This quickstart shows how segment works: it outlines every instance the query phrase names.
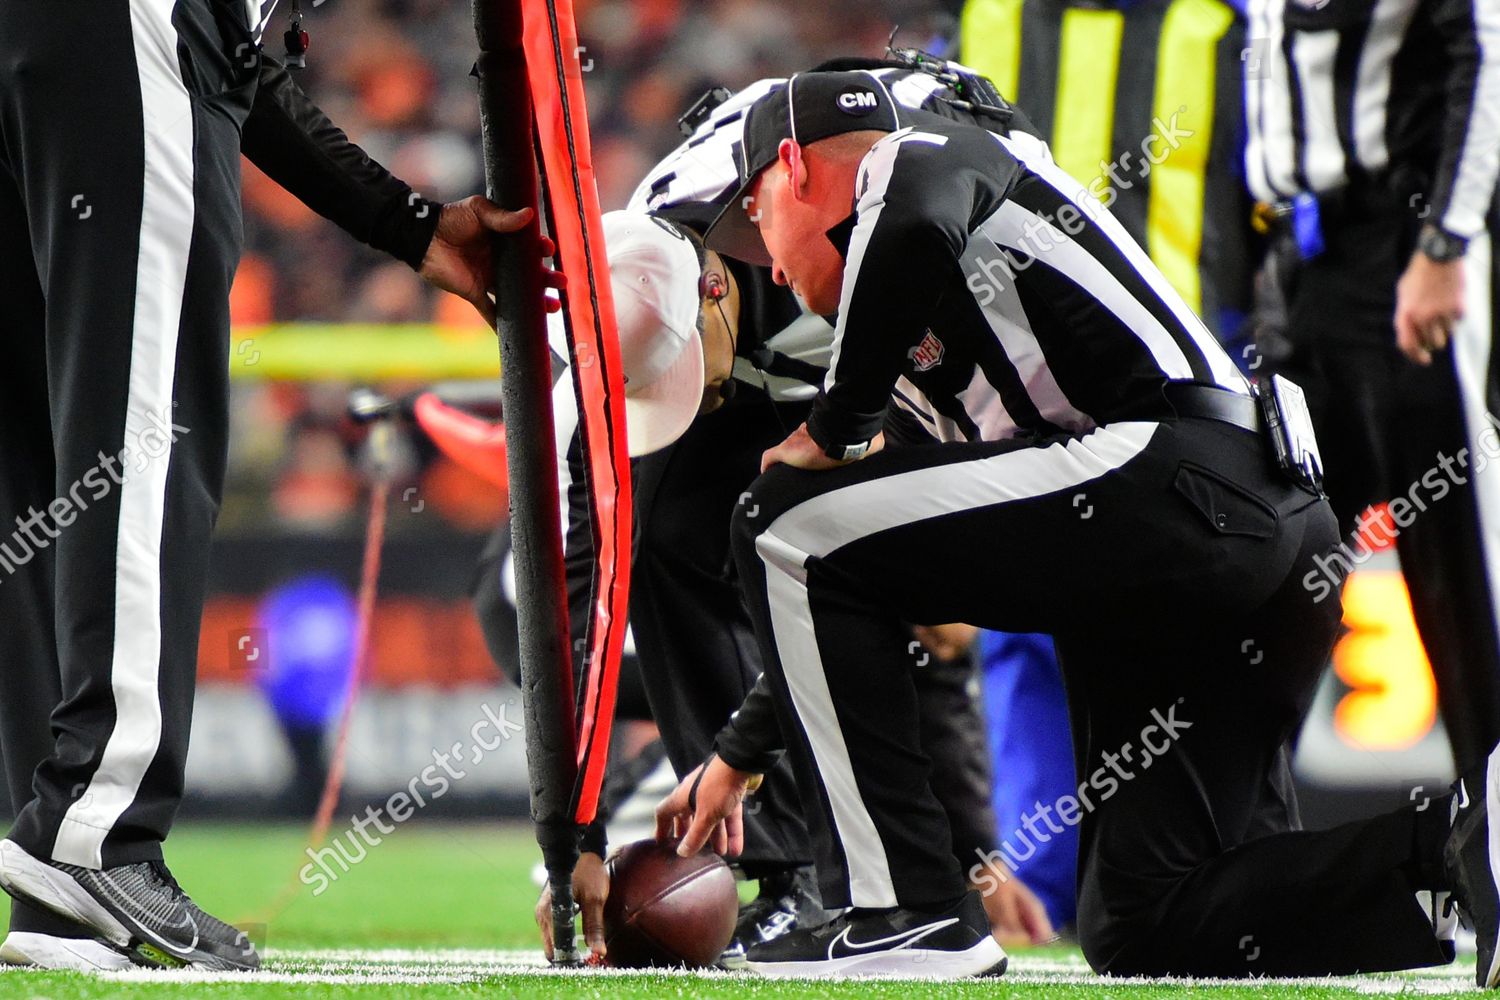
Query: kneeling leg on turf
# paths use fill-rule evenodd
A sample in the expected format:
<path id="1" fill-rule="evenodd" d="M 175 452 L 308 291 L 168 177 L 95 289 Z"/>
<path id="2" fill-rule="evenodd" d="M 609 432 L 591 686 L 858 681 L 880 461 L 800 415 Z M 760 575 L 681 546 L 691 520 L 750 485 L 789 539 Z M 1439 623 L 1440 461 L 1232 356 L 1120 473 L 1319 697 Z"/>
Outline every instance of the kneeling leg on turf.
<path id="1" fill-rule="evenodd" d="M 1063 821 L 1081 823 L 1084 858 L 1080 929 L 1086 954 L 1097 969 L 1144 974 L 1322 974 L 1434 964 L 1451 956 L 1416 903 L 1415 892 L 1439 885 L 1440 827 L 1407 813 L 1322 834 L 1300 834 L 1285 772 L 1284 748 L 1324 663 L 1340 618 L 1337 599 L 1319 603 L 1300 583 L 1307 567 L 1338 540 L 1328 508 L 1275 477 L 1257 438 L 1225 430 L 1162 428 L 1142 423 L 1036 448 L 978 445 L 885 454 L 827 473 L 774 469 L 751 489 L 755 503 L 735 519 L 736 553 L 798 778 L 819 798 L 811 819 L 825 899 L 861 908 L 938 909 L 962 890 L 918 745 L 910 659 L 897 622 L 954 620 L 1057 634 L 1086 762 L 1119 765 L 1090 801 L 1069 802 Z M 1223 484 L 1181 481 L 1190 461 L 1237 477 L 1236 489 L 1212 499 L 1230 504 L 1228 522 L 1203 509 L 1203 492 Z M 1077 497 L 1086 497 L 1093 517 L 1081 519 Z"/>

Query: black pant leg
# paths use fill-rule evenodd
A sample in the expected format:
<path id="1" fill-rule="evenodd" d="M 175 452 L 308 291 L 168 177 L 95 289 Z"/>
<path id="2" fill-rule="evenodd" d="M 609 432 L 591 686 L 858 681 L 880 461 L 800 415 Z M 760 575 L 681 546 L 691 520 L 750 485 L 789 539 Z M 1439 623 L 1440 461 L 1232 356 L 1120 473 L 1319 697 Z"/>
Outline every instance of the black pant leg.
<path id="1" fill-rule="evenodd" d="M 976 656 L 970 651 L 950 661 L 931 657 L 931 662 L 923 662 L 925 650 L 918 650 L 914 676 L 919 706 L 922 751 L 933 761 L 933 790 L 946 814 L 951 831 L 955 856 L 965 865 L 995 849 L 997 841 L 997 823 L 991 797 L 992 771 L 986 726 L 975 691 Z"/>
<path id="2" fill-rule="evenodd" d="M 1087 958 L 1096 969 L 1122 975 L 1321 975 L 1416 967 L 1448 960 L 1413 893 L 1432 886 L 1415 877 L 1435 845 L 1418 839 L 1415 809 L 1314 833 L 1300 832 L 1287 779 L 1285 741 L 1305 713 L 1322 671 L 1339 616 L 1336 596 L 1315 602 L 1302 577 L 1336 537 L 1333 518 L 1325 513 L 1324 524 L 1306 533 L 1295 569 L 1276 593 L 1252 614 L 1203 625 L 1185 620 L 1176 632 L 1142 637 L 1139 653 L 1125 637 L 1059 639 L 1070 688 L 1089 690 L 1089 723 L 1080 781 L 1096 802 L 1081 826 L 1079 932 Z M 1144 768 L 1126 749 L 1146 744 L 1145 727 L 1174 709 L 1182 737 Z M 1133 669 L 1140 654 L 1152 663 L 1150 671 Z"/>
<path id="3" fill-rule="evenodd" d="M 0 13 L 0 63 L 27 71 L 0 82 L 26 146 L 16 172 L 31 226 L 34 259 L 47 302 L 47 384 L 57 463 L 48 515 L 30 528 L 54 550 L 57 648 L 63 697 L 52 717 L 55 746 L 37 771 L 34 796 L 10 834 L 32 852 L 94 868 L 157 858 L 181 797 L 208 547 L 221 489 L 227 424 L 228 293 L 240 246 L 238 129 L 253 96 L 253 69 L 231 55 L 248 34 L 210 0 L 133 4 L 86 0 L 33 17 L 12 6 Z M 89 38 L 88 58 L 79 58 L 80 38 Z"/>
<path id="4" fill-rule="evenodd" d="M 762 663 L 735 577 L 729 550 L 729 523 L 741 497 L 757 473 L 761 453 L 781 440 L 805 418 L 806 404 L 774 404 L 762 392 L 744 391 L 717 412 L 698 419 L 678 443 L 636 461 L 636 506 L 639 530 L 633 567 L 631 619 L 648 698 L 675 772 L 685 774 L 705 759 L 717 735 L 761 673 Z M 750 875 L 811 861 L 801 799 L 787 763 L 774 768 L 745 810 L 746 844 L 740 862 Z"/>
<path id="5" fill-rule="evenodd" d="M 1413 614 L 1435 676 L 1440 711 L 1459 774 L 1479 765 L 1500 741 L 1500 542 L 1500 436 L 1493 421 L 1500 412 L 1500 371 L 1493 347 L 1496 318 L 1494 258 L 1489 234 L 1475 239 L 1473 256 L 1465 261 L 1466 298 L 1472 303 L 1453 333 L 1451 346 L 1426 369 L 1403 361 L 1395 387 L 1396 432 L 1390 441 L 1394 464 L 1400 470 L 1389 496 L 1405 496 L 1415 507 L 1396 541 L 1411 598 Z M 1459 462 L 1452 477 L 1439 463 L 1444 456 Z"/>
<path id="6" fill-rule="evenodd" d="M 1279 478 L 1262 439 L 1214 423 L 1187 421 L 1163 425 L 1117 425 L 1077 439 L 1035 447 L 956 445 L 905 454 L 885 453 L 828 473 L 774 469 L 751 488 L 756 509 L 736 514 L 736 549 L 792 754 L 820 801 L 813 833 L 826 902 L 920 907 L 962 887 L 945 851 L 947 826 L 931 790 L 930 763 L 918 750 L 914 701 L 898 618 L 929 622 L 958 617 L 986 627 L 1057 634 L 1080 752 L 1080 789 L 1033 824 L 1081 823 L 1080 938 L 1091 964 L 1106 971 L 1249 974 L 1297 964 L 1289 952 L 1254 969 L 1223 966 L 1228 899 L 1247 922 L 1322 945 L 1320 972 L 1431 963 L 1442 955 L 1411 894 L 1421 851 L 1409 815 L 1371 821 L 1354 839 L 1367 842 L 1403 825 L 1414 834 L 1352 858 L 1316 834 L 1278 833 L 1296 862 L 1277 860 L 1343 889 L 1314 906 L 1287 892 L 1264 854 L 1239 847 L 1293 821 L 1283 778 L 1285 742 L 1306 708 L 1341 617 L 1336 592 L 1320 593 L 1306 581 L 1339 537 L 1332 511 Z M 1357 940 L 1329 941 L 1329 929 L 1347 923 L 1369 933 Z M 1373 927 L 1365 912 L 1412 915 Z"/>
<path id="7" fill-rule="evenodd" d="M 1500 609 L 1493 580 L 1500 571 L 1500 440 L 1485 414 L 1500 412 L 1500 370 L 1492 349 L 1495 320 L 1495 260 L 1487 233 L 1477 238 L 1465 266 L 1468 307 L 1449 348 L 1425 368 L 1408 361 L 1396 349 L 1393 323 L 1396 285 L 1411 256 L 1414 233 L 1409 212 L 1340 220 L 1329 228 L 1326 253 L 1296 268 L 1288 316 L 1289 355 L 1273 367 L 1307 389 L 1328 474 L 1326 488 L 1346 531 L 1368 505 L 1406 497 L 1416 510 L 1400 527 L 1397 543 L 1415 620 L 1437 682 L 1439 706 L 1458 770 L 1470 768 L 1500 742 Z M 1492 467 L 1475 475 L 1475 456 L 1487 446 L 1493 458 L 1479 460 Z M 1440 463 L 1444 457 L 1456 461 L 1467 454 L 1454 477 Z"/>
<path id="8" fill-rule="evenodd" d="M 1124 474 L 1158 434 L 1165 450 L 1176 432 L 1151 425 L 1131 425 L 1040 447 L 1008 442 L 887 451 L 848 467 L 813 474 L 778 466 L 756 482 L 735 518 L 736 557 L 799 783 L 817 792 L 819 808 L 808 816 L 826 905 L 927 907 L 950 901 L 962 891 L 963 877 L 949 849 L 952 834 L 931 783 L 932 762 L 920 749 L 920 725 L 909 637 L 901 622 L 938 623 L 956 619 L 1013 631 L 1057 631 L 1079 618 L 1078 607 L 1138 606 L 1156 580 L 1194 600 L 1242 592 L 1247 580 L 1278 572 L 1277 563 L 1263 559 L 1237 576 L 1226 559 L 1186 544 L 1180 498 L 1176 526 L 1164 531 L 1161 497 L 1172 475 L 1154 456 L 1140 472 Z M 1098 514 L 1082 519 L 1073 487 Z M 1149 489 L 1149 504 L 1135 492 Z"/>
<path id="9" fill-rule="evenodd" d="M 52 442 L 46 390 L 45 304 L 32 256 L 25 211 L 6 150 L 0 146 L 0 301 L 5 303 L 1 336 L 7 348 L 6 364 L 0 374 L 0 525 L 11 526 L 51 501 L 54 478 Z M 9 569 L 0 566 L 0 629 L 6 640 L 0 647 L 0 680 L 6 692 L 0 700 L 0 756 L 3 760 L 9 806 L 13 815 L 31 799 L 34 772 L 53 747 L 50 714 L 62 697 L 54 631 L 53 579 L 55 571 L 52 548 L 28 550 L 7 538 L 0 547 Z M 44 910 L 11 899 L 9 930 L 77 936 L 78 926 Z"/>

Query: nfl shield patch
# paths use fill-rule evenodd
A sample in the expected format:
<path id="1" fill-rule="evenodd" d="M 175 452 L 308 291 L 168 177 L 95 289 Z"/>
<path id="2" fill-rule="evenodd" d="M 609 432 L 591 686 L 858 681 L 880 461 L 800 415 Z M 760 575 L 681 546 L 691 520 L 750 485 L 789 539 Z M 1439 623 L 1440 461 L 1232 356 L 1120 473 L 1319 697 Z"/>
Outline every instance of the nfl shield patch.
<path id="1" fill-rule="evenodd" d="M 926 372 L 942 363 L 944 352 L 944 345 L 929 328 L 922 341 L 907 354 L 917 372 Z"/>

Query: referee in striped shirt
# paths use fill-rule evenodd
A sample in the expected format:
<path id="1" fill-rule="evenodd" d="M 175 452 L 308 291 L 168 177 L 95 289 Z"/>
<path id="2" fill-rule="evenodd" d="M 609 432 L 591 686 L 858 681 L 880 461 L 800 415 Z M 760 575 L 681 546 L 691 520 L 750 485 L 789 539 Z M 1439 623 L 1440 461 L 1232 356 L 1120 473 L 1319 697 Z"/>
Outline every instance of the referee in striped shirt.
<path id="1" fill-rule="evenodd" d="M 228 433 L 229 291 L 241 249 L 240 152 L 313 209 L 492 316 L 488 232 L 517 230 L 530 219 L 475 198 L 444 206 L 428 201 L 370 159 L 319 111 L 259 43 L 276 0 L 79 0 L 62 4 L 0 3 L 0 315 L 6 353 L 0 378 L 0 735 L 15 825 L 0 844 L 0 885 L 16 899 L 0 962 L 105 970 L 135 964 L 253 969 L 259 959 L 247 936 L 194 906 L 162 862 L 162 847 L 182 798 L 211 534 L 221 495 Z"/>
<path id="2" fill-rule="evenodd" d="M 916 701 L 899 621 L 952 621 L 1055 635 L 1071 701 L 1079 791 L 1054 803 L 1057 820 L 1081 826 L 1079 939 L 1091 966 L 1118 975 L 1309 975 L 1420 966 L 1453 957 L 1414 894 L 1456 889 L 1478 931 L 1482 970 L 1495 952 L 1497 905 L 1485 847 L 1488 813 L 1481 782 L 1456 801 L 1459 841 L 1449 840 L 1450 800 L 1316 833 L 1299 831 L 1284 747 L 1308 703 L 1340 622 L 1337 600 L 1315 601 L 1301 579 L 1339 538 L 1332 512 L 1316 491 L 1280 471 L 1251 390 L 1212 336 L 1108 212 L 1052 160 L 1044 143 L 1017 131 L 1001 136 L 896 108 L 877 80 L 858 74 L 801 74 L 751 109 L 742 150 L 743 194 L 709 233 L 709 245 L 771 266 L 815 311 L 839 314 L 832 367 L 807 423 L 770 453 L 734 524 L 737 561 L 765 660 L 768 697 L 752 697 L 717 740 L 717 752 L 658 808 L 658 835 L 684 831 L 683 851 L 736 840 L 738 804 L 781 733 L 810 807 L 824 905 L 852 907 L 827 927 L 794 933 L 749 951 L 749 967 L 767 974 L 983 975 L 1005 965 L 953 858 L 918 739 Z M 939 444 L 882 451 L 878 431 L 892 399 L 930 425 Z"/>
<path id="3" fill-rule="evenodd" d="M 1257 331 L 1267 371 L 1283 372 L 1307 389 L 1323 447 L 1328 491 L 1342 529 L 1353 532 L 1366 506 L 1389 500 L 1414 616 L 1436 678 L 1442 717 L 1460 773 L 1487 755 L 1500 736 L 1500 469 L 1481 471 L 1467 461 L 1494 432 L 1491 415 L 1500 411 L 1500 374 L 1494 355 L 1496 277 L 1494 192 L 1500 164 L 1500 0 L 1250 0 L 1250 39 L 1244 55 L 1248 136 L 1245 177 L 1279 232 L 1266 283 L 1284 299 L 1285 319 Z M 1444 460 L 1460 462 L 1451 498 L 1417 485 Z"/>

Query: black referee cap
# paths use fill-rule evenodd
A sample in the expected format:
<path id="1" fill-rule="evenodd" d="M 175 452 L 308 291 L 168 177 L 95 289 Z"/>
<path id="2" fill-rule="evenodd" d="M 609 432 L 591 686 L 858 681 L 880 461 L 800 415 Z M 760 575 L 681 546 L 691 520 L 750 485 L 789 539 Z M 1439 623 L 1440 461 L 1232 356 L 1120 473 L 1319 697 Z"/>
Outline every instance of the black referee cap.
<path id="1" fill-rule="evenodd" d="M 756 209 L 746 204 L 750 187 L 762 171 L 777 160 L 781 141 L 790 138 L 803 146 L 843 133 L 868 130 L 891 132 L 902 128 L 897 107 L 882 79 L 867 71 L 809 72 L 794 75 L 785 86 L 772 91 L 753 104 L 747 115 L 738 161 L 740 184 L 731 201 L 705 233 L 706 246 L 750 263 L 769 266 L 772 261 L 758 230 L 747 213 Z"/>

